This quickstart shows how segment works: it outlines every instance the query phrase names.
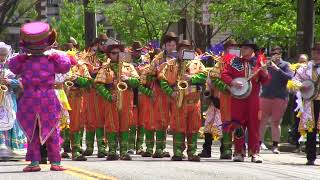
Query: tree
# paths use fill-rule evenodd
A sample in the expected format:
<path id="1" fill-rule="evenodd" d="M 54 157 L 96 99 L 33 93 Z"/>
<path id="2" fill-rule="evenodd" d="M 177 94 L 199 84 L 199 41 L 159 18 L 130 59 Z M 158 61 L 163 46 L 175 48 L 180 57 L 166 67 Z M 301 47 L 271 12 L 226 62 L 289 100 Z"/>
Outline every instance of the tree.
<path id="1" fill-rule="evenodd" d="M 226 1 L 220 0 L 211 3 L 210 10 L 215 16 L 211 18 L 214 25 L 222 25 L 222 30 L 229 30 L 236 39 L 255 39 L 260 46 L 266 46 L 270 44 L 291 45 L 295 45 L 296 23 L 297 14 L 296 11 L 296 5 L 295 1 L 281 0 L 276 0 L 272 1 L 268 0 L 230 0 Z"/>
<path id="2" fill-rule="evenodd" d="M 176 6 L 166 0 L 118 0 L 113 3 L 107 5 L 102 1 L 96 0 L 95 2 L 91 1 L 91 9 L 103 14 L 107 17 L 108 21 L 113 27 L 118 34 L 120 34 L 120 39 L 129 44 L 133 42 L 131 41 L 138 40 L 145 42 L 155 39 L 160 39 L 164 33 L 168 30 L 168 27 L 171 23 L 176 22 L 181 18 L 181 13 Z"/>
<path id="3" fill-rule="evenodd" d="M 67 43 L 70 37 L 74 37 L 77 41 L 81 48 L 83 48 L 85 44 L 84 37 L 84 9 L 82 3 L 76 1 L 74 2 L 69 2 L 68 0 L 64 0 L 62 5 L 60 8 L 60 18 L 58 19 L 54 19 L 52 20 L 52 24 L 53 28 L 55 28 L 58 33 L 58 42 L 61 44 Z"/>
<path id="4" fill-rule="evenodd" d="M 38 0 L 2 0 L 4 1 L 0 1 L 0 34 L 1 34 L 5 31 L 8 26 L 12 25 L 16 25 L 16 24 L 19 19 L 23 17 L 30 18 L 32 19 L 37 17 L 37 13 L 35 9 L 35 5 L 37 4 Z"/>

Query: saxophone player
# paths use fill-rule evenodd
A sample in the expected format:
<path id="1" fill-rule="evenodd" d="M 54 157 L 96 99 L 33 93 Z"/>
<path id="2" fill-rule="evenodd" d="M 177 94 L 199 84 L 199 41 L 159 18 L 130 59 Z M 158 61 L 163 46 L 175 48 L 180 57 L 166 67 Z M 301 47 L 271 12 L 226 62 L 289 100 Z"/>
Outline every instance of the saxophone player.
<path id="1" fill-rule="evenodd" d="M 173 32 L 168 32 L 163 38 L 163 42 L 164 50 L 157 54 L 153 59 L 150 64 L 150 75 L 151 75 L 157 78 L 152 84 L 152 88 L 154 92 L 154 96 L 155 104 L 154 117 L 155 119 L 150 126 L 149 130 L 153 130 L 146 133 L 146 138 L 149 137 L 153 140 L 154 133 L 156 137 L 156 151 L 152 154 L 152 158 L 157 158 L 170 157 L 170 153 L 165 151 L 166 145 L 166 132 L 169 126 L 170 112 L 171 101 L 169 96 L 161 89 L 161 84 L 163 83 L 163 79 L 161 73 L 163 68 L 171 59 L 175 59 L 177 57 L 176 46 L 178 42 L 178 36 Z M 151 148 L 154 143 L 150 142 L 150 153 L 154 151 Z"/>
<path id="2" fill-rule="evenodd" d="M 165 93 L 172 97 L 172 118 L 170 122 L 170 126 L 173 132 L 174 144 L 173 143 L 174 154 L 171 160 L 176 161 L 181 161 L 183 158 L 183 151 L 185 147 L 185 137 L 187 140 L 188 161 L 200 161 L 200 157 L 196 155 L 198 134 L 199 129 L 201 126 L 200 98 L 201 86 L 206 83 L 207 75 L 204 65 L 200 61 L 194 59 L 194 53 L 192 56 L 186 57 L 186 52 L 193 53 L 191 43 L 187 40 L 183 40 L 178 45 L 178 59 L 167 62 L 162 73 L 163 80 L 167 83 L 161 86 Z M 169 75 L 174 77 L 175 81 L 168 78 Z M 170 73 L 170 69 L 174 69 L 172 73 Z"/>
<path id="3" fill-rule="evenodd" d="M 127 151 L 128 151 L 129 122 L 129 120 L 133 118 L 133 93 L 132 88 L 138 87 L 139 83 L 139 76 L 133 65 L 126 62 L 120 56 L 124 50 L 124 46 L 119 43 L 120 42 L 115 41 L 107 46 L 107 51 L 108 57 L 107 61 L 102 64 L 102 68 L 99 70 L 95 80 L 96 87 L 98 92 L 106 101 L 104 105 L 104 109 L 106 110 L 106 115 L 105 128 L 107 132 L 107 137 L 108 141 L 109 149 L 107 160 L 118 160 L 119 156 L 116 152 L 119 136 L 120 150 L 120 160 L 131 160 L 131 158 Z"/>

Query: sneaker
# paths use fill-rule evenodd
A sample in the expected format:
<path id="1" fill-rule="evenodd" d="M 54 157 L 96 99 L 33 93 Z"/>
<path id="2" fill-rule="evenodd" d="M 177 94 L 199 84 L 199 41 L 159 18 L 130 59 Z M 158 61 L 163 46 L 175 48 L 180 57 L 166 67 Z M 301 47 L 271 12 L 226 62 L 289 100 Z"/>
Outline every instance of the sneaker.
<path id="1" fill-rule="evenodd" d="M 252 155 L 251 160 L 251 162 L 258 163 L 263 163 L 263 160 L 261 156 L 259 155 Z"/>
<path id="2" fill-rule="evenodd" d="M 278 147 L 273 147 L 272 150 L 273 154 L 280 154 L 280 150 L 279 152 Z"/>
<path id="3" fill-rule="evenodd" d="M 264 143 L 261 143 L 260 148 L 260 150 L 268 150 L 268 149 Z"/>
<path id="4" fill-rule="evenodd" d="M 233 157 L 233 161 L 236 162 L 244 162 L 244 156 L 241 154 L 237 154 Z"/>

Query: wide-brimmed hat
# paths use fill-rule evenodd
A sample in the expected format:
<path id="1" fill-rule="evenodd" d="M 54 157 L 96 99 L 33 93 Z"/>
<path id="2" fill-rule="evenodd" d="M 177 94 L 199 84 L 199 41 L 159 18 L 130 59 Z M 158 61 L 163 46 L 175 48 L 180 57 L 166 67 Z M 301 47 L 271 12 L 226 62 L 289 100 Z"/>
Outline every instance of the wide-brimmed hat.
<path id="1" fill-rule="evenodd" d="M 185 47 L 189 49 L 192 49 L 192 45 L 190 41 L 188 40 L 183 40 L 179 42 L 177 48 L 178 50 L 183 47 Z"/>
<path id="2" fill-rule="evenodd" d="M 119 51 L 124 51 L 124 45 L 122 45 L 120 41 L 110 38 L 107 40 L 106 47 L 107 45 L 106 49 L 107 53 L 110 53 L 112 49 L 118 48 L 119 49 L 121 50 Z"/>
<path id="3" fill-rule="evenodd" d="M 133 45 L 131 46 L 133 51 L 138 51 L 142 50 L 143 46 L 142 48 L 142 45 L 140 41 L 135 41 L 131 44 Z"/>
<path id="4" fill-rule="evenodd" d="M 258 48 L 258 46 L 251 40 L 247 40 L 243 41 L 240 45 L 240 47 L 244 47 L 243 46 L 252 48 L 255 52 Z"/>
<path id="5" fill-rule="evenodd" d="M 320 42 L 316 42 L 315 44 L 314 42 L 314 47 L 313 45 L 312 50 L 320 50 Z"/>
<path id="6" fill-rule="evenodd" d="M 173 32 L 168 32 L 163 38 L 163 44 L 164 44 L 171 41 L 176 41 L 178 44 L 178 36 Z"/>
<path id="7" fill-rule="evenodd" d="M 49 24 L 42 22 L 30 22 L 32 23 L 27 23 L 22 26 L 20 30 L 20 40 L 21 40 L 20 44 L 21 48 L 25 50 L 28 53 L 35 54 L 43 52 L 51 48 L 54 43 L 55 43 L 57 35 L 55 30 L 51 30 Z"/>
<path id="8" fill-rule="evenodd" d="M 224 49 L 226 50 L 228 48 L 232 46 L 238 46 L 237 42 L 233 39 L 230 39 L 226 41 L 223 45 Z"/>

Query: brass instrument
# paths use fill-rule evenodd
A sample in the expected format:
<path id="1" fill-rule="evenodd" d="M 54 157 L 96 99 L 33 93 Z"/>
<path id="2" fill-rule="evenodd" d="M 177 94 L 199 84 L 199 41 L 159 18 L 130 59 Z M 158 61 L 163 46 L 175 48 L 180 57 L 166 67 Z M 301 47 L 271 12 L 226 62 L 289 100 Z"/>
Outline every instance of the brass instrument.
<path id="1" fill-rule="evenodd" d="M 0 104 L 3 104 L 4 100 L 5 94 L 8 90 L 8 87 L 4 84 L 1 82 L 0 87 Z M 1 79 L 4 79 L 5 75 L 5 71 L 4 64 L 1 72 Z"/>
<path id="2" fill-rule="evenodd" d="M 188 82 L 184 80 L 183 79 L 184 73 L 185 75 L 186 67 L 186 60 L 182 60 L 184 61 L 181 63 L 182 66 L 180 70 L 181 70 L 179 75 L 179 79 L 177 85 L 178 89 L 177 106 L 179 108 L 181 108 L 183 104 L 183 102 L 184 96 L 186 91 L 189 86 Z"/>
<path id="3" fill-rule="evenodd" d="M 122 110 L 123 104 L 123 92 L 127 90 L 128 88 L 128 87 L 127 83 L 126 83 L 122 81 L 121 80 L 122 69 L 123 65 L 123 61 L 121 60 L 120 60 L 118 72 L 118 77 L 119 83 L 118 81 L 116 88 L 117 86 L 117 108 L 120 112 Z"/>

